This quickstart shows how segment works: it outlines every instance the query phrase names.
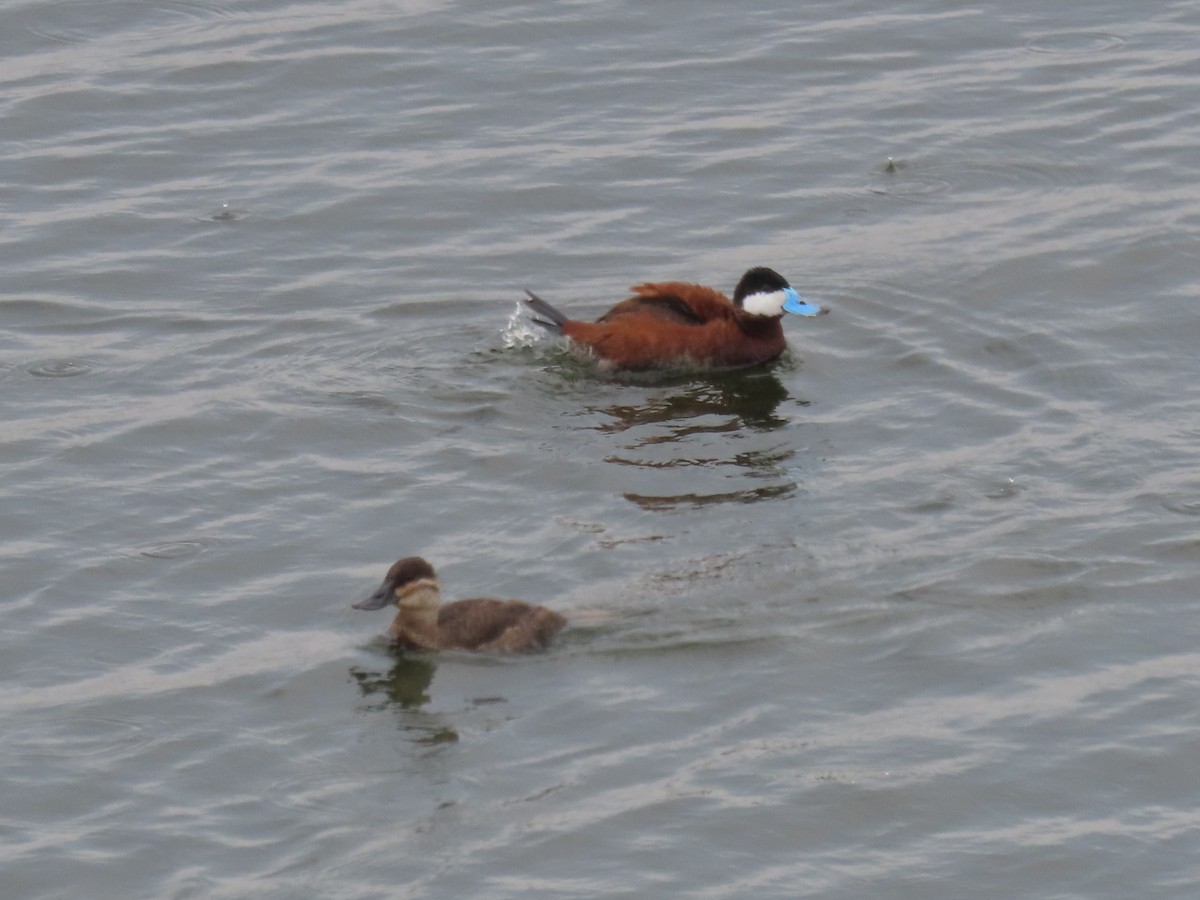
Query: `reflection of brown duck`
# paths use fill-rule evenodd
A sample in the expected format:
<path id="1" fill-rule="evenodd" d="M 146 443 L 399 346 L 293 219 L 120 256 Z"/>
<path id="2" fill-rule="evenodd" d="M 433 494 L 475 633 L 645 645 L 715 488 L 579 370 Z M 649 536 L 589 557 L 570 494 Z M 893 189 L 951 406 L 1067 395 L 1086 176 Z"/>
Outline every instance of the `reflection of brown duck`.
<path id="1" fill-rule="evenodd" d="M 407 557 L 396 562 L 389 570 L 381 585 L 368 597 L 352 606 L 357 609 L 374 610 L 394 603 L 399 611 L 387 631 L 395 644 L 408 649 L 460 649 L 486 651 L 529 651 L 545 646 L 567 623 L 563 616 L 544 607 L 516 600 L 468 599 L 442 604 L 440 586 L 432 566 L 421 557 Z"/>
<path id="2" fill-rule="evenodd" d="M 737 432 L 744 426 L 757 431 L 772 431 L 787 425 L 791 420 L 777 414 L 778 405 L 789 398 L 788 391 L 771 371 L 748 372 L 711 373 L 702 381 L 692 381 L 669 392 L 660 392 L 640 402 L 588 407 L 589 411 L 601 412 L 611 419 L 594 427 L 604 433 L 618 433 L 648 425 L 663 425 L 667 427 L 653 430 L 641 443 L 672 442 L 696 433 Z M 796 399 L 797 405 L 808 406 L 810 401 Z"/>

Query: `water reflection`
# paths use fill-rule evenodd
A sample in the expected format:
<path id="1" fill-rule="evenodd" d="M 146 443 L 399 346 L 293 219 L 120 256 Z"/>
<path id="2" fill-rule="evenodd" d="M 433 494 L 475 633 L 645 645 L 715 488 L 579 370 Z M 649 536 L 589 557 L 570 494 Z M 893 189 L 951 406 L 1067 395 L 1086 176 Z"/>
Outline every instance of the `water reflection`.
<path id="1" fill-rule="evenodd" d="M 709 494 L 691 493 L 667 496 L 646 495 L 629 492 L 622 494 L 625 498 L 647 511 L 675 510 L 681 507 L 696 508 L 732 502 L 739 503 L 749 503 L 789 496 L 796 492 L 797 486 L 792 483 L 762 487 L 751 489 Z"/>
<path id="2" fill-rule="evenodd" d="M 378 706 L 397 705 L 404 709 L 418 708 L 430 700 L 429 688 L 436 670 L 436 665 L 432 660 L 411 656 L 398 656 L 390 671 L 385 675 L 353 668 L 349 672 L 357 683 L 364 698 L 373 698 L 379 701 Z"/>
<path id="3" fill-rule="evenodd" d="M 797 450 L 789 442 L 780 443 L 780 431 L 794 422 L 779 411 L 785 400 L 803 408 L 808 402 L 793 399 L 772 371 L 759 370 L 716 374 L 704 379 L 662 385 L 639 403 L 624 403 L 591 408 L 605 417 L 596 430 L 624 438 L 621 448 L 605 456 L 605 462 L 643 472 L 648 476 L 622 494 L 629 501 L 650 512 L 728 503 L 750 503 L 790 496 L 798 490 L 790 469 Z M 666 479 L 679 480 L 671 489 L 663 489 Z M 746 478 L 755 482 L 745 487 Z M 732 487 L 730 479 L 741 483 Z"/>
<path id="4" fill-rule="evenodd" d="M 655 440 L 670 441 L 697 431 L 737 431 L 744 427 L 762 431 L 775 430 L 788 424 L 788 420 L 777 414 L 777 406 L 788 397 L 786 388 L 771 371 L 716 373 L 703 381 L 689 380 L 678 385 L 675 392 L 635 405 L 616 405 L 595 409 L 611 417 L 613 421 L 599 428 L 606 432 L 621 432 L 644 424 L 671 423 L 678 426 Z M 693 424 L 689 421 L 702 416 L 720 416 L 726 419 L 717 426 Z M 801 405 L 807 405 L 807 401 L 796 401 Z"/>
<path id="5" fill-rule="evenodd" d="M 402 710 L 417 712 L 432 699 L 429 691 L 436 669 L 436 663 L 428 658 L 401 655 L 396 657 L 393 666 L 386 674 L 363 670 L 356 667 L 350 669 L 350 674 L 357 684 L 362 696 L 373 701 L 367 708 L 379 710 L 398 707 Z M 458 731 L 435 716 L 421 715 L 404 717 L 402 728 L 413 733 L 415 743 L 430 745 L 458 742 Z"/>

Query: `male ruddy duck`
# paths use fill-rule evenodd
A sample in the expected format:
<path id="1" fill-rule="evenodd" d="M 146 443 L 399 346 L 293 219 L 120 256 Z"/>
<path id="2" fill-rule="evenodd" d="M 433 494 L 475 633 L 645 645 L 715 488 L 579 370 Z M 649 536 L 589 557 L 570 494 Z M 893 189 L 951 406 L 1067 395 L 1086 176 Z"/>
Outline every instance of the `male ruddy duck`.
<path id="1" fill-rule="evenodd" d="M 570 319 L 529 290 L 526 302 L 535 313 L 532 321 L 590 351 L 607 370 L 641 371 L 658 368 L 738 368 L 775 360 L 786 347 L 781 320 L 784 312 L 814 317 L 825 310 L 802 299 L 783 277 L 768 267 L 748 269 L 736 286 L 732 301 L 714 288 L 682 282 L 647 283 L 631 287 L 634 296 L 619 303 L 593 323 Z"/>
<path id="2" fill-rule="evenodd" d="M 420 557 L 407 557 L 396 562 L 389 570 L 381 585 L 368 597 L 353 605 L 354 609 L 375 610 L 392 603 L 398 607 L 398 612 L 387 632 L 396 645 L 408 649 L 459 649 L 485 651 L 529 651 L 545 646 L 554 635 L 566 625 L 566 618 L 552 610 L 517 600 L 467 599 L 442 604 L 440 586 L 432 565 Z"/>

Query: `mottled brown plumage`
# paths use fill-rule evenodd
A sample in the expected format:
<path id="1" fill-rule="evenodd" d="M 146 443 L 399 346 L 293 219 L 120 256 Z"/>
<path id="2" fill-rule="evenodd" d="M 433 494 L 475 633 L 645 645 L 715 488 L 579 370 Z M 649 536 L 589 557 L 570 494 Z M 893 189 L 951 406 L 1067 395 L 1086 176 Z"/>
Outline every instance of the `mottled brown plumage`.
<path id="1" fill-rule="evenodd" d="M 457 649 L 500 652 L 530 651 L 545 646 L 567 623 L 563 616 L 544 607 L 517 600 L 467 599 L 442 604 L 440 586 L 432 566 L 421 557 L 406 557 L 392 566 L 378 589 L 353 607 L 359 609 L 378 609 L 389 604 L 397 605 L 398 613 L 387 631 L 395 644 L 408 649 Z"/>

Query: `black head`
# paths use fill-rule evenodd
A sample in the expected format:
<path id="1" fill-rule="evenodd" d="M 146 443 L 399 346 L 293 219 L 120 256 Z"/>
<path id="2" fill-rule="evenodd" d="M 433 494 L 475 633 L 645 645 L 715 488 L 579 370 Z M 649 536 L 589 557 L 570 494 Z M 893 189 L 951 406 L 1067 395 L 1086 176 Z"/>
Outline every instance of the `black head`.
<path id="1" fill-rule="evenodd" d="M 354 609 L 370 610 L 379 609 L 395 600 L 397 590 L 410 583 L 424 579 L 437 579 L 434 570 L 427 561 L 419 557 L 406 557 L 392 565 L 380 586 L 372 593 L 362 600 L 352 605 Z"/>
<path id="2" fill-rule="evenodd" d="M 746 297 L 756 294 L 770 294 L 790 287 L 789 283 L 778 273 L 767 267 L 756 267 L 750 269 L 742 276 L 734 290 L 733 301 L 736 306 L 741 307 Z"/>

